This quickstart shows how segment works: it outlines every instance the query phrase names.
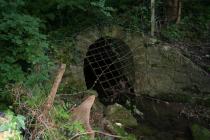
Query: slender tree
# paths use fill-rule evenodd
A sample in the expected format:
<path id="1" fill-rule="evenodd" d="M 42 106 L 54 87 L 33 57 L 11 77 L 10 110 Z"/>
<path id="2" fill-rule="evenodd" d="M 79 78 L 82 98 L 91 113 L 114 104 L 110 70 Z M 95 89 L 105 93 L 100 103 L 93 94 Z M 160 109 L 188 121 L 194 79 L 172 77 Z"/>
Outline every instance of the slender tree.
<path id="1" fill-rule="evenodd" d="M 151 36 L 154 36 L 155 30 L 155 0 L 151 0 Z"/>
<path id="2" fill-rule="evenodd" d="M 181 15 L 182 5 L 182 0 L 179 0 L 179 2 L 178 7 L 179 5 L 178 10 L 178 16 L 176 22 L 176 24 L 179 24 L 181 19 Z"/>

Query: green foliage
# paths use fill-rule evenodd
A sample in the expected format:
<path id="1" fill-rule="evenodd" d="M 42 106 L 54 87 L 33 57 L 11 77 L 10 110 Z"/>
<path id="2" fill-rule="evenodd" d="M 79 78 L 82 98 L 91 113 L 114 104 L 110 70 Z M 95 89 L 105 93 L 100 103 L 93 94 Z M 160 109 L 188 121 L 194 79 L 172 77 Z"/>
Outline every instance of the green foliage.
<path id="1" fill-rule="evenodd" d="M 185 0 L 187 1 L 183 1 L 182 12 L 181 18 L 181 22 L 178 24 L 172 24 L 168 26 L 161 31 L 161 34 L 163 38 L 168 40 L 171 42 L 181 41 L 188 42 L 209 42 L 210 30 L 210 5 L 208 2 L 204 1 L 197 1 L 193 0 L 191 1 Z M 190 2 L 191 4 L 188 3 Z"/>
<path id="2" fill-rule="evenodd" d="M 209 29 L 210 31 L 210 27 L 208 22 L 210 21 L 210 18 L 208 19 L 205 18 L 201 16 L 202 17 L 197 17 L 196 19 L 188 17 L 183 18 L 180 24 L 174 24 L 170 25 L 161 31 L 161 35 L 166 39 L 172 42 L 177 41 L 184 41 L 189 42 L 194 41 L 192 42 L 201 41 L 208 41 L 208 37 L 210 34 Z"/>
<path id="3" fill-rule="evenodd" d="M 168 40 L 172 42 L 173 41 L 181 41 L 179 40 L 183 39 L 184 35 L 183 36 L 184 33 L 178 29 L 177 25 L 173 24 L 175 25 L 172 25 L 166 28 L 161 31 L 162 37 L 167 39 Z"/>
<path id="4" fill-rule="evenodd" d="M 74 122 L 70 125 L 66 125 L 65 127 L 68 132 L 73 136 L 77 134 L 78 133 L 85 133 L 86 131 L 83 125 L 79 122 Z"/>
<path id="5" fill-rule="evenodd" d="M 5 131 L 9 132 L 6 134 L 8 135 L 7 138 L 9 140 L 22 140 L 21 132 L 20 129 L 25 129 L 25 117 L 21 115 L 19 115 L 15 116 L 14 113 L 8 110 L 5 114 L 5 121 L 0 121 L 0 132 L 5 132 Z"/>
<path id="6" fill-rule="evenodd" d="M 127 133 L 124 129 L 125 128 L 122 128 L 118 126 L 115 125 L 114 127 L 116 131 L 117 135 L 121 136 L 124 138 L 122 139 L 129 140 L 136 140 L 136 137 L 132 134 Z"/>
<path id="7" fill-rule="evenodd" d="M 195 140 L 209 140 L 210 138 L 210 131 L 207 129 L 203 127 L 196 124 L 193 124 L 191 127 L 193 138 Z"/>
<path id="8" fill-rule="evenodd" d="M 79 49 L 75 47 L 75 43 L 74 43 L 73 39 L 69 38 L 68 40 L 64 40 L 59 42 L 59 41 L 57 42 L 52 40 L 52 45 L 53 43 L 52 48 L 53 46 L 52 51 L 52 55 L 51 55 L 54 60 L 66 63 L 68 65 L 73 64 L 77 64 L 82 61 L 84 60 L 81 60 L 81 56 L 82 54 L 80 49 L 79 51 Z"/>
<path id="9" fill-rule="evenodd" d="M 34 109 L 36 108 L 40 108 L 43 103 L 45 100 L 47 96 L 46 94 L 50 92 L 48 91 L 43 87 L 37 86 L 39 85 L 34 85 L 34 86 L 30 88 L 31 96 L 27 96 L 23 95 L 21 98 L 22 103 L 24 100 L 25 102 L 25 104 L 29 107 Z"/>
<path id="10" fill-rule="evenodd" d="M 20 105 L 24 105 L 33 111 L 39 109 L 45 100 L 50 88 L 49 73 L 50 67 L 54 64 L 48 60 L 50 59 L 56 63 L 64 62 L 68 65 L 82 63 L 80 50 L 74 47 L 74 42 L 72 38 L 64 39 L 64 37 L 69 37 L 87 27 L 109 22 L 115 20 L 122 26 L 132 30 L 148 33 L 150 29 L 150 1 L 134 0 L 122 0 L 118 1 L 108 0 L 23 0 L 0 0 L 0 89 L 0 102 L 12 101 L 14 95 L 10 96 L 12 92 L 16 91 L 15 98 L 20 95 L 18 102 L 13 103 L 14 107 Z M 180 24 L 173 24 L 163 27 L 161 34 L 164 39 L 171 41 L 194 41 L 196 39 L 200 41 L 207 41 L 210 35 L 210 7 L 207 2 L 195 1 L 183 1 L 182 16 Z M 54 104 L 54 107 L 51 111 L 52 120 L 59 128 L 51 128 L 43 134 L 43 139 L 53 139 L 58 136 L 61 139 L 68 139 L 78 133 L 86 132 L 84 128 L 80 123 L 73 123 L 69 122 L 69 113 L 68 111 L 72 104 L 78 101 L 72 96 L 70 100 L 74 99 L 67 107 L 60 102 Z M 71 83 L 67 81 L 59 87 L 58 93 L 70 94 L 84 89 L 78 81 L 71 80 L 73 76 L 67 70 L 66 74 L 70 79 Z M 5 125 L 1 129 L 7 130 L 11 128 L 16 129 L 19 135 L 19 129 L 24 127 L 24 118 L 13 114 L 11 118 L 11 124 Z M 130 135 L 121 128 L 117 127 L 117 134 L 131 140 L 135 139 L 134 135 Z M 164 16 L 158 9 L 166 7 L 163 0 L 157 0 L 156 16 Z M 21 84 L 26 90 L 13 89 L 12 86 Z M 32 115 L 28 114 L 27 119 L 34 121 Z M 89 139 L 87 135 L 83 135 L 80 139 Z M 183 97 L 179 100 L 188 101 L 187 97 Z M 205 104 L 209 103 L 209 98 L 206 97 Z M 1 108 L 8 108 L 8 105 L 1 106 Z M 40 31 L 50 36 L 50 39 Z M 24 112 L 26 110 L 20 110 Z"/>
<path id="11" fill-rule="evenodd" d="M 22 0 L 14 0 L 16 1 L 8 0 L 9 1 L 4 0 L 0 0 L 1 5 L 0 10 L 0 46 L 1 44 L 0 51 L 0 74 L 1 72 L 0 79 L 1 79 L 0 84 L 0 89 L 4 89 L 6 85 L 10 83 L 23 82 L 29 79 L 33 79 L 35 83 L 39 81 L 46 80 L 43 76 L 44 75 L 46 76 L 47 71 L 42 71 L 44 66 L 46 69 L 48 58 L 45 54 L 48 46 L 48 42 L 46 40 L 46 36 L 40 33 L 39 29 L 41 22 L 39 19 L 25 14 L 20 10 L 24 3 Z M 33 76 L 33 71 L 37 71 L 37 75 L 43 75 L 39 77 L 41 79 L 38 79 L 38 76 Z M 32 74 L 30 77 L 27 75 Z M 5 96 L 2 93 L 1 96 Z"/>
<path id="12" fill-rule="evenodd" d="M 107 7 L 105 6 L 106 0 L 100 0 L 97 2 L 91 2 L 91 6 L 92 5 L 98 8 L 99 8 L 100 11 L 105 15 L 111 17 L 111 12 L 112 12 L 116 11 L 111 7 Z"/>
<path id="13" fill-rule="evenodd" d="M 52 117 L 53 122 L 55 122 L 58 127 L 55 130 L 51 129 L 51 131 L 56 131 L 58 132 L 53 132 L 55 136 L 57 137 L 62 138 L 60 139 L 66 140 L 80 133 L 85 133 L 86 131 L 85 127 L 79 122 L 72 122 L 71 119 L 70 120 L 72 114 L 69 111 L 70 108 L 72 108 L 73 104 L 69 103 L 62 104 L 62 103 L 58 101 L 58 102 L 53 103 L 55 104 L 53 108 L 50 112 L 50 116 Z M 81 138 L 83 140 L 89 140 L 89 135 L 82 135 Z M 48 135 L 48 132 L 44 135 L 47 136 L 49 140 L 53 139 L 54 136 L 50 135 Z"/>
<path id="14" fill-rule="evenodd" d="M 60 105 L 56 105 L 58 106 L 55 106 L 52 113 L 54 116 L 55 121 L 60 122 L 58 123 L 62 122 L 64 123 L 68 122 L 69 118 L 70 115 L 69 115 L 67 107 L 66 109 L 62 106 Z"/>
<path id="15" fill-rule="evenodd" d="M 140 3 L 134 2 L 133 3 L 129 3 L 129 6 L 124 4 L 120 5 L 117 10 L 117 14 L 118 14 L 116 18 L 119 20 L 120 24 L 129 29 L 130 30 L 136 30 L 142 32 L 148 33 L 150 29 L 150 9 L 147 3 L 143 3 L 139 2 Z"/>
<path id="16" fill-rule="evenodd" d="M 71 107 L 64 104 L 61 103 L 63 102 L 55 102 L 53 107 L 49 114 L 50 114 L 52 121 L 53 122 L 55 123 L 57 127 L 51 127 L 47 129 L 46 130 L 42 135 L 41 138 L 43 138 L 45 140 L 50 140 L 55 138 L 59 138 L 59 140 L 67 140 L 72 137 L 80 133 L 85 133 L 86 131 L 83 125 L 79 122 L 72 122 L 70 119 L 71 114 L 69 112 L 69 108 Z M 82 135 L 80 138 L 83 140 L 89 140 L 89 136 L 87 135 Z M 71 106 L 72 108 L 72 105 Z"/>
<path id="17" fill-rule="evenodd" d="M 44 20 L 47 26 L 46 30 L 51 32 L 51 31 L 59 29 L 59 28 L 68 27 L 68 33 L 71 32 L 77 32 L 86 27 L 101 22 L 106 19 L 111 17 L 107 17 L 113 10 L 111 7 L 107 6 L 99 6 L 97 2 L 93 1 L 81 0 L 35 0 L 37 1 L 28 0 L 27 3 L 27 7 L 24 8 L 27 9 L 27 12 Z M 65 32 L 66 34 L 66 29 Z M 70 35 L 69 33 L 68 36 Z"/>
<path id="18" fill-rule="evenodd" d="M 8 131 L 9 129 L 14 130 L 18 129 L 16 130 L 18 130 L 22 128 L 23 129 L 25 129 L 25 125 L 24 120 L 25 122 L 25 117 L 21 115 L 19 115 L 15 116 L 14 113 L 8 110 L 5 114 L 5 117 L 8 121 L 2 123 L 0 127 L 0 131 L 2 132 L 3 131 Z"/>

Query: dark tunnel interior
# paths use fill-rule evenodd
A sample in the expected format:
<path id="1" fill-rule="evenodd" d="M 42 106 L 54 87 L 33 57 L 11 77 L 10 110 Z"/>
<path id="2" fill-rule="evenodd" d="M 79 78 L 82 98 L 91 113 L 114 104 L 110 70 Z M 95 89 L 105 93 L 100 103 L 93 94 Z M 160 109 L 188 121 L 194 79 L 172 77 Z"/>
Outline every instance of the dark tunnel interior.
<path id="1" fill-rule="evenodd" d="M 92 89 L 97 91 L 99 99 L 103 104 L 107 105 L 115 103 L 125 104 L 128 99 L 133 98 L 134 94 L 134 90 L 133 86 L 134 78 L 133 57 L 130 48 L 123 42 L 121 40 L 107 37 L 96 40 L 94 44 L 90 45 L 87 52 L 86 57 L 84 60 L 84 72 L 87 89 Z"/>

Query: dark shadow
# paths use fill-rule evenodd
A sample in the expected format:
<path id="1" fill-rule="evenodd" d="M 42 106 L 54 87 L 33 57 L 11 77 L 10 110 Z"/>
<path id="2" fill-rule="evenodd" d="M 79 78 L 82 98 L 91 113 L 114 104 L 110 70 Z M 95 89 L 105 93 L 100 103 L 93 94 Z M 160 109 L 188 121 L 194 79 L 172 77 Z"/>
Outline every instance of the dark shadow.
<path id="1" fill-rule="evenodd" d="M 133 86 L 135 74 L 134 72 L 133 59 L 132 53 L 129 47 L 123 42 L 121 40 L 107 37 L 98 39 L 94 44 L 89 46 L 88 51 L 84 60 L 84 72 L 87 89 L 92 89 L 97 91 L 100 100 L 103 104 L 107 105 L 112 104 L 116 102 L 121 104 L 125 104 L 130 98 L 134 99 L 134 90 Z"/>

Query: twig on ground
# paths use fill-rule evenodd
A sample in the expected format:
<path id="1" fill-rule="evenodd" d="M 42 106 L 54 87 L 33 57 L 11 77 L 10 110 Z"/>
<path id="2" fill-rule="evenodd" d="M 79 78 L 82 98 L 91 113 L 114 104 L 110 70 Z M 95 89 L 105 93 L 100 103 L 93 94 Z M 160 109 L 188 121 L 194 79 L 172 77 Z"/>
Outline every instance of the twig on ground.
<path id="1" fill-rule="evenodd" d="M 99 131 L 98 131 L 95 130 L 91 132 L 79 133 L 70 138 L 69 140 L 73 140 L 80 136 L 85 135 L 96 133 L 97 133 L 107 136 L 117 138 L 122 138 L 120 139 L 124 138 L 126 138 L 121 136 L 115 135 L 113 135 L 105 132 Z"/>

